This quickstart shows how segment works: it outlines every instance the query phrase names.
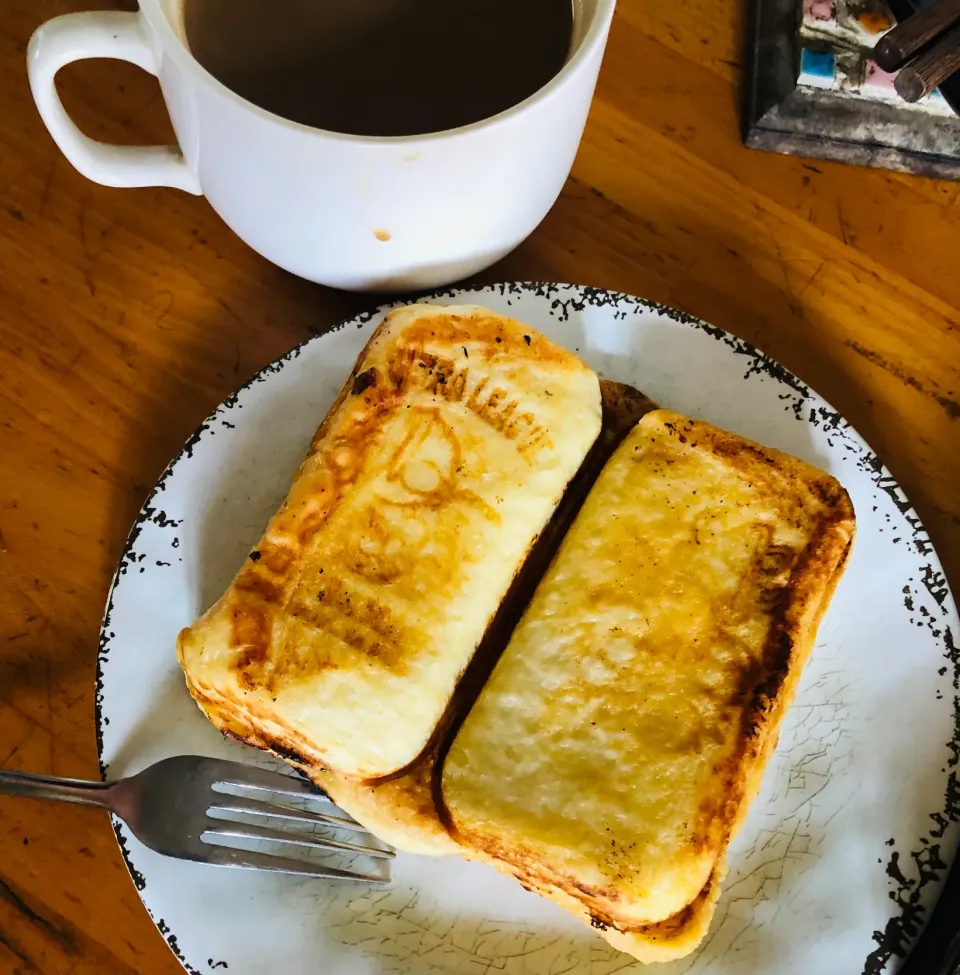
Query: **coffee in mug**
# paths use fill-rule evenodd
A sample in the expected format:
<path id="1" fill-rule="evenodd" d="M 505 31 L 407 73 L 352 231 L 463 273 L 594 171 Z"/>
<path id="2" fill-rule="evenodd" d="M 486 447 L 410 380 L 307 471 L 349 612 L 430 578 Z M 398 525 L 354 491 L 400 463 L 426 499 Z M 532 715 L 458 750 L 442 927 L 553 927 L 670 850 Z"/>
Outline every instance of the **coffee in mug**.
<path id="1" fill-rule="evenodd" d="M 409 136 L 449 130 L 492 117 L 532 96 L 562 69 L 570 50 L 573 25 L 573 0 L 182 0 L 182 26 L 191 53 L 215 78 L 245 99 L 281 117 L 319 129 L 362 136 Z"/>

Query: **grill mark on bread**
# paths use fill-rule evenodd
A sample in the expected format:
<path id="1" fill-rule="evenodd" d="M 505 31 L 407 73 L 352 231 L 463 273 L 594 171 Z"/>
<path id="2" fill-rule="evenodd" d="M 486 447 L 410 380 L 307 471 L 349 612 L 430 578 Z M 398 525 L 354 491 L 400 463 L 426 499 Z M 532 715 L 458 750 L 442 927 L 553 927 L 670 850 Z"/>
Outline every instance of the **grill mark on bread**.
<path id="1" fill-rule="evenodd" d="M 398 675 L 406 674 L 411 653 L 418 645 L 415 635 L 397 623 L 395 615 L 382 601 L 371 595 L 363 595 L 340 580 L 327 578 L 314 600 L 303 594 L 289 608 L 289 613 L 299 622 L 341 642 L 382 667 Z M 336 665 L 331 646 L 326 654 L 311 653 L 309 661 L 301 661 L 295 669 L 312 670 Z"/>
<path id="2" fill-rule="evenodd" d="M 490 379 L 484 375 L 474 383 L 469 362 L 458 362 L 452 357 L 428 351 L 425 344 L 417 344 L 418 335 L 405 335 L 405 344 L 396 350 L 389 361 L 388 376 L 394 388 L 418 388 L 449 403 L 462 405 L 497 433 L 514 442 L 519 453 L 529 461 L 540 451 L 552 447 L 548 433 L 529 412 L 516 413 L 520 403 L 505 387 L 494 385 L 488 390 Z M 457 341 L 449 337 L 448 343 L 456 347 Z"/>
<path id="3" fill-rule="evenodd" d="M 275 574 L 284 574 L 295 560 L 296 554 L 291 548 L 271 542 L 267 542 L 259 547 L 260 557 L 260 566 Z"/>
<path id="4" fill-rule="evenodd" d="M 377 376 L 376 368 L 371 368 L 355 376 L 351 388 L 352 395 L 360 395 L 366 391 L 370 386 L 376 384 Z"/>
<path id="5" fill-rule="evenodd" d="M 459 477 L 464 463 L 462 442 L 450 424 L 444 420 L 439 409 L 431 407 L 411 407 L 412 421 L 407 421 L 408 429 L 401 444 L 394 450 L 386 464 L 385 480 L 390 484 L 399 485 L 407 495 L 406 499 L 379 494 L 377 500 L 381 503 L 409 509 L 440 509 L 456 499 L 477 509 L 490 521 L 499 522 L 500 518 L 496 510 L 474 492 L 459 487 Z M 425 462 L 431 477 L 435 476 L 436 483 L 424 488 L 412 483 L 410 467 L 417 462 L 417 452 L 432 438 L 439 439 L 448 447 L 449 455 L 446 464 L 442 466 L 433 460 Z"/>
<path id="6" fill-rule="evenodd" d="M 248 567 L 243 570 L 236 580 L 236 587 L 239 591 L 251 594 L 269 603 L 280 601 L 283 590 L 283 583 L 276 581 L 266 574 Z"/>
<path id="7" fill-rule="evenodd" d="M 468 316 L 443 314 L 413 325 L 405 331 L 404 339 L 409 345 L 426 347 L 439 341 L 455 350 L 467 349 L 469 354 L 463 358 L 473 356 L 488 360 L 497 357 L 509 358 L 534 356 L 538 360 L 550 365 L 562 362 L 567 354 L 563 349 L 536 333 L 525 329 L 520 332 L 505 328 L 498 317 L 487 314 L 481 309 Z"/>
<path id="8" fill-rule="evenodd" d="M 540 450 L 551 446 L 551 442 L 546 432 L 531 413 L 525 411 L 517 414 L 520 402 L 503 387 L 493 386 L 487 394 L 488 377 L 483 377 L 471 388 L 470 371 L 468 367 L 456 365 L 452 360 L 435 358 L 432 376 L 426 387 L 427 391 L 451 403 L 461 403 L 478 418 L 505 438 L 515 442 L 516 448 L 528 461 Z"/>
<path id="9" fill-rule="evenodd" d="M 308 768 L 312 766 L 312 762 L 309 757 L 293 748 L 287 743 L 268 736 L 247 734 L 238 728 L 220 724 L 219 729 L 225 737 L 249 746 L 272 752 L 278 757 L 299 768 Z"/>
<path id="10" fill-rule="evenodd" d="M 400 346 L 389 361 L 384 383 L 375 367 L 356 374 L 348 385 L 352 395 L 361 396 L 369 409 L 346 425 L 319 459 L 321 465 L 309 474 L 315 496 L 331 498 L 327 507 L 316 506 L 298 518 L 296 538 L 301 547 L 308 546 L 337 509 L 342 511 L 342 489 L 358 478 L 368 463 L 373 429 L 384 428 L 407 405 L 417 415 L 386 462 L 385 481 L 400 488 L 403 498 L 379 495 L 366 511 L 350 512 L 349 519 L 380 527 L 373 535 L 385 541 L 389 535 L 376 515 L 377 503 L 409 508 L 413 518 L 419 509 L 440 510 L 455 501 L 472 507 L 488 520 L 499 521 L 498 511 L 473 492 L 458 488 L 458 479 L 463 463 L 463 449 L 457 433 L 441 414 L 440 408 L 402 403 L 404 389 L 414 385 L 449 402 L 463 402 L 473 415 L 508 439 L 516 441 L 517 450 L 526 457 L 550 445 L 545 434 L 528 413 L 513 417 L 518 405 L 515 400 L 499 406 L 508 392 L 495 386 L 486 397 L 487 376 L 474 385 L 468 397 L 464 398 L 470 384 L 468 371 L 417 346 Z M 310 658 L 281 665 L 284 654 L 275 653 L 269 625 L 251 626 L 243 619 L 235 617 L 233 644 L 242 649 L 233 667 L 248 690 L 262 684 L 271 692 L 278 676 L 293 672 L 305 673 L 331 667 L 333 661 Z M 293 582 L 296 554 L 292 548 L 273 541 L 260 544 L 258 560 L 244 567 L 236 582 L 236 588 L 253 596 L 279 611 Z M 438 481 L 426 490 L 411 483 L 405 462 L 432 437 L 439 437 L 449 447 L 449 462 L 443 469 L 431 462 Z M 368 639 L 363 628 L 342 628 L 332 635 L 365 656 L 377 660 L 397 674 L 408 672 L 401 664 L 400 644 Z M 353 569 L 372 581 L 395 582 L 404 572 L 403 564 L 389 563 L 357 546 Z M 387 609 L 372 599 L 367 603 L 374 614 L 385 615 Z M 295 615 L 305 620 L 307 604 L 300 604 Z M 455 375 L 452 381 L 440 381 L 446 368 Z M 454 542 L 458 526 L 447 532 L 449 543 Z M 520 439 L 524 418 L 528 427 L 524 439 Z M 311 452 L 322 446 L 316 437 Z M 309 455 L 302 469 L 311 463 Z"/>
<path id="11" fill-rule="evenodd" d="M 275 687 L 276 664 L 286 656 L 274 637 L 273 623 L 284 606 L 288 594 L 296 580 L 296 549 L 273 538 L 263 538 L 257 550 L 260 557 L 246 562 L 234 583 L 234 588 L 247 598 L 233 610 L 231 643 L 238 651 L 232 665 L 240 685 L 250 692 L 262 686 L 272 695 Z M 279 512 L 280 523 L 275 534 L 282 538 L 291 536 L 301 552 L 310 546 L 313 539 L 343 503 L 343 487 L 357 476 L 372 449 L 371 427 L 399 409 L 398 403 L 381 403 L 374 412 L 353 418 L 353 439 L 341 435 L 335 438 L 329 449 L 319 454 L 324 434 L 330 433 L 333 420 L 330 414 L 324 420 L 298 473 L 299 487 L 311 503 L 302 502 L 307 511 L 290 510 L 290 497 Z M 338 404 L 344 400 L 353 383 L 349 380 L 338 398 Z M 319 461 L 312 470 L 311 461 Z"/>
<path id="12" fill-rule="evenodd" d="M 270 620 L 268 616 L 258 605 L 238 605 L 232 613 L 232 644 L 240 649 L 234 665 L 241 686 L 249 690 L 256 687 L 268 658 Z"/>

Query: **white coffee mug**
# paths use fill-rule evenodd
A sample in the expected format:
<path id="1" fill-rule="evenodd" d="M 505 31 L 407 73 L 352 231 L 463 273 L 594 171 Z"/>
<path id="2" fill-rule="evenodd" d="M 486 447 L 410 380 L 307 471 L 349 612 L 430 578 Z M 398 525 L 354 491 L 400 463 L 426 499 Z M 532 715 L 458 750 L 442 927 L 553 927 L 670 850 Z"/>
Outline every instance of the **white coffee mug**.
<path id="1" fill-rule="evenodd" d="M 183 39 L 179 0 L 141 0 L 140 12 L 77 12 L 52 19 L 34 33 L 28 49 L 29 82 L 42 118 L 65 157 L 85 176 L 106 186 L 128 187 L 162 185 L 204 195 L 226 223 L 257 252 L 294 274 L 328 285 L 351 290 L 414 290 L 446 284 L 487 267 L 516 247 L 542 220 L 558 196 L 571 167 L 583 131 L 616 0 L 575 0 L 574 37 L 566 65 L 545 87 L 510 110 L 472 125 L 425 136 L 374 138 L 332 133 L 283 119 L 237 96 L 195 61 Z M 100 57 L 128 60 L 158 77 L 180 146 L 126 147 L 98 143 L 81 133 L 65 111 L 55 88 L 56 71 L 72 61 Z"/>

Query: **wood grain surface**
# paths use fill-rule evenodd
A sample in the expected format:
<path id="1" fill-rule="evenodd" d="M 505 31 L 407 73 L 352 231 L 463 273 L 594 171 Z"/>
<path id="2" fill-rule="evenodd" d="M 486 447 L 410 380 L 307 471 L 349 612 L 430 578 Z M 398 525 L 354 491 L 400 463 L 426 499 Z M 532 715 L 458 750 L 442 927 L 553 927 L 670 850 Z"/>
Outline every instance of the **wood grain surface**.
<path id="1" fill-rule="evenodd" d="M 114 190 L 88 183 L 64 161 L 38 119 L 25 78 L 25 48 L 34 27 L 55 14 L 88 7 L 86 0 L 2 0 L 0 21 L 0 767 L 96 778 L 93 702 L 97 632 L 107 588 L 129 525 L 159 473 L 200 421 L 230 391 L 275 356 L 375 300 L 325 290 L 273 268 L 228 231 L 204 200 L 166 189 Z M 530 239 L 482 280 L 545 279 L 615 288 L 677 306 L 755 343 L 811 384 L 853 422 L 900 480 L 928 527 L 955 587 L 960 579 L 960 280 L 957 270 L 960 185 L 747 151 L 738 142 L 738 107 L 745 4 L 700 0 L 620 0 L 594 107 L 572 176 L 555 208 Z M 181 969 L 139 903 L 104 815 L 92 810 L 0 797 L 0 973 L 173 974 Z M 131 143 L 173 141 L 156 81 L 126 64 L 88 61 L 61 75 L 63 99 L 84 130 L 98 138 Z"/>

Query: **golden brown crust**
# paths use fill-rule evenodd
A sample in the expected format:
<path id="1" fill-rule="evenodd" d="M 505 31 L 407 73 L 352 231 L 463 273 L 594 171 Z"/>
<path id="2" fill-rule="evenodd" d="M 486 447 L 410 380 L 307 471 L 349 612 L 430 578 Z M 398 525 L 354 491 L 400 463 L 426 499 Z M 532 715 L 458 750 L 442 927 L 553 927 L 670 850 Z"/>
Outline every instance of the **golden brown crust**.
<path id="1" fill-rule="evenodd" d="M 372 782 L 361 782 L 321 769 L 307 769 L 310 779 L 331 796 L 334 802 L 381 839 L 404 852 L 432 856 L 450 855 L 463 852 L 438 816 L 433 787 L 437 747 L 433 747 L 428 755 L 423 756 L 407 770 L 393 778 Z"/>
<path id="2" fill-rule="evenodd" d="M 703 888 L 692 902 L 676 914 L 660 922 L 633 926 L 618 926 L 618 922 L 595 911 L 567 892 L 550 884 L 541 886 L 530 877 L 513 869 L 511 865 L 476 850 L 471 850 L 463 854 L 466 858 L 484 862 L 516 880 L 526 889 L 552 901 L 590 927 L 612 946 L 644 963 L 662 963 L 685 957 L 697 948 L 707 933 L 715 913 L 727 869 L 723 858 L 718 862 Z"/>
<path id="3" fill-rule="evenodd" d="M 763 591 L 767 578 L 783 570 L 782 558 L 790 561 L 788 582 L 774 590 L 769 627 L 760 665 L 743 673 L 743 689 L 750 697 L 742 712 L 737 747 L 717 773 L 727 786 L 701 809 L 702 823 L 696 834 L 702 846 L 722 850 L 739 829 L 760 786 L 766 764 L 776 747 L 780 723 L 793 700 L 800 677 L 815 641 L 817 629 L 849 560 L 855 533 L 855 514 L 848 495 L 836 479 L 791 456 L 760 446 L 735 435 L 677 415 L 663 423 L 682 444 L 699 437 L 699 445 L 724 458 L 762 493 L 775 497 L 790 489 L 799 497 L 812 496 L 818 510 L 806 543 L 798 558 L 775 548 L 765 551 L 751 570 L 744 584 Z"/>

